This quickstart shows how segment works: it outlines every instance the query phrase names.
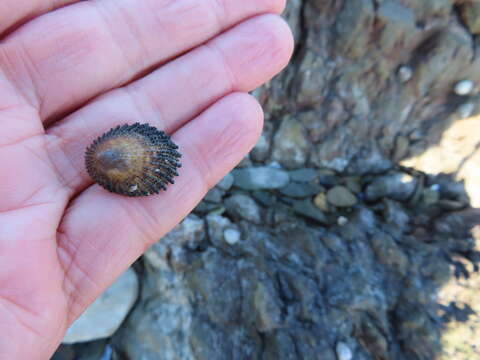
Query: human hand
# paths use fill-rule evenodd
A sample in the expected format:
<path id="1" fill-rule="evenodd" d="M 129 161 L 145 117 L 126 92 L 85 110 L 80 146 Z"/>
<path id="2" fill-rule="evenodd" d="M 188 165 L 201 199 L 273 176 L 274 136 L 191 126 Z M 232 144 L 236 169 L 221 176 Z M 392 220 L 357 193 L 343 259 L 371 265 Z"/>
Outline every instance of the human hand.
<path id="1" fill-rule="evenodd" d="M 0 359 L 48 359 L 60 342 L 67 328 L 106 287 L 153 243 L 167 232 L 192 210 L 209 188 L 221 179 L 254 145 L 261 131 L 263 114 L 258 104 L 247 92 L 268 80 L 285 66 L 292 52 L 292 39 L 288 26 L 276 15 L 284 9 L 284 0 L 3 0 L 0 4 L 0 156 L 1 179 L 0 186 Z M 147 122 L 171 134 L 183 154 L 180 175 L 166 192 L 145 198 L 128 198 L 110 193 L 90 181 L 84 166 L 84 150 L 91 141 L 113 126 L 135 122 Z"/>

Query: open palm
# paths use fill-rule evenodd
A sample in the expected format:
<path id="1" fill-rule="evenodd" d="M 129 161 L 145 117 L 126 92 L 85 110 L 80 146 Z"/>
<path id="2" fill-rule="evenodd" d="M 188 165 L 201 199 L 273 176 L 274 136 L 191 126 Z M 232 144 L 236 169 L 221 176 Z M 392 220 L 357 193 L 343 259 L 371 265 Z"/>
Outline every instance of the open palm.
<path id="1" fill-rule="evenodd" d="M 200 200 L 208 189 L 223 177 L 253 146 L 261 130 L 263 113 L 255 100 L 246 93 L 265 82 L 284 67 L 292 51 L 292 41 L 288 26 L 276 15 L 283 10 L 285 0 L 1 0 L 0 5 L 0 183 L 0 359 L 48 359 L 60 342 L 67 327 L 105 288 L 143 252 L 182 219 Z M 166 192 L 146 198 L 129 198 L 109 193 L 90 181 L 83 164 L 84 148 L 96 137 L 117 124 L 147 122 L 171 134 L 183 154 L 180 175 Z"/>

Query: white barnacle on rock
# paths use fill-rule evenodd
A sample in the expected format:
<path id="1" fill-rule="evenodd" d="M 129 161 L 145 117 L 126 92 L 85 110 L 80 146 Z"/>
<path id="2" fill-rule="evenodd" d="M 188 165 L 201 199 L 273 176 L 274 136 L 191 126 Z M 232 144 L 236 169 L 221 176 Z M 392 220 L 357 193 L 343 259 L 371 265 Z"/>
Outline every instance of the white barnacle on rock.
<path id="1" fill-rule="evenodd" d="M 461 105 L 457 108 L 457 113 L 459 116 L 459 117 L 463 119 L 471 117 L 474 112 L 475 108 L 475 106 L 473 103 L 469 102 L 468 102 Z"/>
<path id="2" fill-rule="evenodd" d="M 398 75 L 400 80 L 405 83 L 406 82 L 407 82 L 411 79 L 413 75 L 413 71 L 411 67 L 407 66 L 403 65 L 405 66 L 401 66 L 398 70 Z"/>
<path id="3" fill-rule="evenodd" d="M 337 219 L 337 223 L 339 226 L 343 226 L 347 224 L 348 223 L 348 219 L 347 218 L 343 216 L 339 216 Z"/>
<path id="4" fill-rule="evenodd" d="M 338 342 L 336 348 L 337 358 L 340 360 L 350 360 L 353 358 L 353 354 L 351 349 L 350 348 L 346 343 L 342 342 Z"/>
<path id="5" fill-rule="evenodd" d="M 460 96 L 465 96 L 471 94 L 474 89 L 475 85 L 473 81 L 469 80 L 465 79 L 467 80 L 462 80 L 456 83 L 454 87 L 454 93 Z"/>

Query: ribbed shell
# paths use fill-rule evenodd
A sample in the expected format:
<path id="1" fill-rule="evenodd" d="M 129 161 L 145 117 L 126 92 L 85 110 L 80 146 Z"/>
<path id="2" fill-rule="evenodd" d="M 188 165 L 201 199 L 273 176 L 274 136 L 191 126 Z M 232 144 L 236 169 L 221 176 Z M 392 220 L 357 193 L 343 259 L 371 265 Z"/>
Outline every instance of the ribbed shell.
<path id="1" fill-rule="evenodd" d="M 98 138 L 86 149 L 85 162 L 88 173 L 95 182 L 111 192 L 128 196 L 147 196 L 153 194 L 158 194 L 160 190 L 165 190 L 169 183 L 174 184 L 173 178 L 178 175 L 177 170 L 181 165 L 178 160 L 182 155 L 177 151 L 178 146 L 174 144 L 167 134 L 147 124 L 136 123 L 132 125 L 125 124 L 112 129 Z"/>

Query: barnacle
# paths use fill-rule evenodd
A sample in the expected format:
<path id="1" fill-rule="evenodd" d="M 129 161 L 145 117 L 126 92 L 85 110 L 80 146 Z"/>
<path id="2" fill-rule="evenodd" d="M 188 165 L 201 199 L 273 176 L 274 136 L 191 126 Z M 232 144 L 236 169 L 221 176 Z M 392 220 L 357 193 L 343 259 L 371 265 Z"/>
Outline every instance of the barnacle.
<path id="1" fill-rule="evenodd" d="M 169 183 L 174 184 L 173 177 L 178 176 L 177 169 L 182 165 L 178 162 L 181 155 L 177 150 L 178 148 L 167 134 L 147 124 L 136 123 L 132 125 L 125 124 L 112 129 L 98 138 L 86 149 L 85 160 L 87 172 L 94 181 L 111 192 L 129 196 L 146 196 L 159 193 L 160 189 L 164 191 Z"/>

